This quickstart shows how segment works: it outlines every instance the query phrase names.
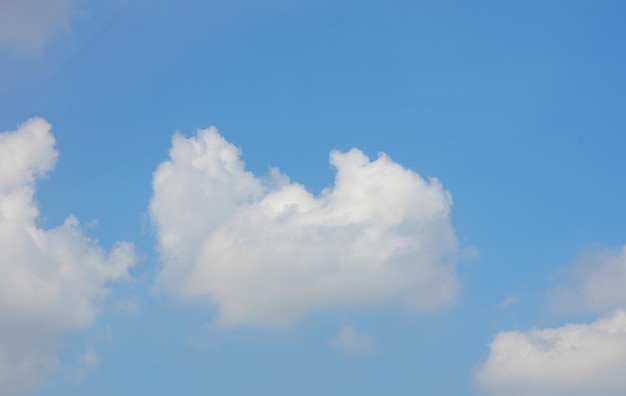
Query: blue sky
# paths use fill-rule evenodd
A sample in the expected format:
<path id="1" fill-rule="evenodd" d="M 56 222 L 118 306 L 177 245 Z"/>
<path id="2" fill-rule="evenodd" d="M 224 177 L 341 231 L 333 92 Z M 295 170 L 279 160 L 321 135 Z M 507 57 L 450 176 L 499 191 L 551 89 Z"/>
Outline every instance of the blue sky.
<path id="1" fill-rule="evenodd" d="M 12 0 L 0 3 L 0 130 L 24 139 L 0 139 L 0 176 L 1 240 L 0 294 L 0 392 L 40 396 L 132 394 L 332 395 L 355 394 L 509 395 L 624 394 L 626 361 L 605 351 L 626 351 L 626 254 L 623 227 L 626 221 L 625 155 L 626 54 L 620 44 L 626 35 L 626 5 L 619 1 L 490 2 L 461 2 L 253 0 L 214 1 L 76 0 L 33 1 L 29 6 Z M 44 278 L 68 293 L 50 306 L 24 296 Z M 33 226 L 51 238 L 36 258 L 7 238 L 18 234 L 31 244 Z M 50 368 L 15 371 L 10 366 L 31 356 L 53 359 Z M 13 224 L 8 220 L 20 208 L 39 208 L 38 217 Z M 19 285 L 11 278 L 22 266 L 34 269 Z M 35 196 L 11 207 L 16 191 L 32 191 Z M 119 248 L 118 240 L 135 245 L 112 259 L 106 253 Z M 67 282 L 65 267 L 85 276 Z M 81 224 L 58 228 L 72 214 Z M 268 176 L 274 166 L 291 181 Z M 159 164 L 172 170 L 157 183 Z M 338 150 L 335 167 L 328 165 L 332 150 Z M 185 153 L 175 158 L 173 146 Z M 562 368 L 570 361 L 586 363 Z"/>

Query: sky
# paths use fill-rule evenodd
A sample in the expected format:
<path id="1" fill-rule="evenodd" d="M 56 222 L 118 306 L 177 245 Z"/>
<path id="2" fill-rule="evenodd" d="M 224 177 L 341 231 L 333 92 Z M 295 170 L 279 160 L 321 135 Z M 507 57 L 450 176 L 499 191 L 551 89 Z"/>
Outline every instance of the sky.
<path id="1" fill-rule="evenodd" d="M 9 396 L 120 395 L 484 395 L 499 396 L 622 395 L 626 393 L 626 196 L 625 71 L 626 4 L 619 1 L 475 2 L 280 0 L 183 0 L 0 0 L 0 394 Z"/>

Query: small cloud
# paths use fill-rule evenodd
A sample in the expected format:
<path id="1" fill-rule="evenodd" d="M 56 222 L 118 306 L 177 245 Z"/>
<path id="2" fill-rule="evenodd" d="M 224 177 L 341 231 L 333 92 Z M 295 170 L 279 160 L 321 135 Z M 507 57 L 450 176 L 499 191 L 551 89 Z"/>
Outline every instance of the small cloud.
<path id="1" fill-rule="evenodd" d="M 98 358 L 96 353 L 95 352 L 92 348 L 88 348 L 85 354 L 80 358 L 80 361 L 84 367 L 93 367 L 97 366 L 98 362 Z"/>
<path id="2" fill-rule="evenodd" d="M 502 302 L 498 305 L 502 308 L 505 308 L 515 304 L 519 302 L 519 296 L 513 295 L 508 295 L 510 296 L 506 296 Z"/>
<path id="3" fill-rule="evenodd" d="M 141 305 L 140 301 L 134 298 L 129 298 L 125 299 L 120 299 L 117 303 L 117 310 L 124 314 L 132 317 L 136 317 L 140 314 L 141 310 Z"/>
<path id="4" fill-rule="evenodd" d="M 103 333 L 103 337 L 108 340 L 113 340 L 114 336 L 113 331 L 111 325 L 107 324 L 104 329 L 102 335 Z"/>
<path id="5" fill-rule="evenodd" d="M 462 258 L 468 261 L 473 262 L 480 260 L 480 250 L 477 248 L 473 246 L 467 246 L 461 250 L 461 258 Z"/>
<path id="6" fill-rule="evenodd" d="M 349 325 L 343 325 L 334 339 L 330 340 L 330 344 L 333 349 L 345 352 L 354 353 L 361 353 L 370 354 L 376 352 L 376 342 L 373 336 L 365 334 L 359 334 L 353 326 Z"/>
<path id="7" fill-rule="evenodd" d="M 626 309 L 626 265 L 626 245 L 619 248 L 600 247 L 583 252 L 573 265 L 563 271 L 564 275 L 563 281 L 547 292 L 551 310 L 555 312 L 591 312 L 605 315 L 614 311 Z"/>
<path id="8" fill-rule="evenodd" d="M 99 220 L 97 219 L 93 219 L 89 221 L 84 225 L 84 228 L 89 229 L 97 228 L 99 225 Z"/>
<path id="9" fill-rule="evenodd" d="M 80 358 L 77 366 L 69 369 L 69 372 L 66 377 L 67 381 L 72 383 L 77 384 L 81 383 L 92 369 L 98 365 L 99 361 L 98 357 L 96 353 L 92 348 L 88 347 L 85 352 Z"/>

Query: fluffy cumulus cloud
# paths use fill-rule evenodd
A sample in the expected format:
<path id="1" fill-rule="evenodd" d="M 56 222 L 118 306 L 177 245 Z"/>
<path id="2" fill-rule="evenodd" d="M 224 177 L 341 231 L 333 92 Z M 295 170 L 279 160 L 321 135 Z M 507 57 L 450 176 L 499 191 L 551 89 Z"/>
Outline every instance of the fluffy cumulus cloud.
<path id="1" fill-rule="evenodd" d="M 425 179 L 381 153 L 374 162 L 357 149 L 330 153 L 330 163 L 337 170 L 334 184 L 316 196 L 274 168 L 267 176 L 259 177 L 246 170 L 239 149 L 227 141 L 212 127 L 187 138 L 177 133 L 173 138 L 169 159 L 160 164 L 154 175 L 150 214 L 156 227 L 162 264 L 157 287 L 181 299 L 204 299 L 218 307 L 218 325 L 225 326 L 253 323 L 273 326 L 287 324 L 308 313 L 333 308 L 360 308 L 392 304 L 420 312 L 446 307 L 454 300 L 459 288 L 454 269 L 457 243 L 450 221 L 451 197 L 437 179 Z"/>
<path id="2" fill-rule="evenodd" d="M 0 44 L 29 48 L 35 48 L 44 45 L 57 31 L 69 28 L 69 19 L 75 0 L 0 0 Z"/>
<path id="3" fill-rule="evenodd" d="M 41 119 L 33 119 L 24 124 L 17 131 L 0 133 L 0 394 L 7 395 L 21 394 L 36 385 L 43 377 L 56 369 L 58 365 L 55 348 L 60 337 L 67 332 L 84 328 L 93 322 L 97 314 L 97 303 L 107 292 L 106 283 L 128 277 L 128 270 L 136 261 L 133 245 L 125 242 L 118 243 L 107 253 L 96 241 L 83 235 L 75 218 L 70 215 L 61 226 L 47 230 L 37 227 L 38 210 L 33 201 L 36 179 L 47 175 L 54 167 L 57 156 L 54 138 L 50 131 L 50 125 Z"/>
<path id="4" fill-rule="evenodd" d="M 626 312 L 619 311 L 611 316 L 588 324 L 570 324 L 559 328 L 541 329 L 534 329 L 527 332 L 504 332 L 497 334 L 491 345 L 488 359 L 475 375 L 477 386 L 492 395 L 532 396 L 590 395 L 609 396 L 626 394 Z"/>
<path id="5" fill-rule="evenodd" d="M 626 309 L 626 245 L 620 249 L 614 249 L 604 248 L 583 254 L 573 266 L 566 270 L 566 280 L 548 293 L 550 297 L 553 308 L 560 311 L 586 311 L 604 314 L 611 312 L 617 309 Z"/>
<path id="6" fill-rule="evenodd" d="M 365 334 L 360 334 L 352 325 L 343 325 L 339 330 L 338 334 L 330 342 L 331 347 L 336 350 L 344 352 L 353 353 L 369 354 L 376 351 L 376 341 L 373 336 Z"/>

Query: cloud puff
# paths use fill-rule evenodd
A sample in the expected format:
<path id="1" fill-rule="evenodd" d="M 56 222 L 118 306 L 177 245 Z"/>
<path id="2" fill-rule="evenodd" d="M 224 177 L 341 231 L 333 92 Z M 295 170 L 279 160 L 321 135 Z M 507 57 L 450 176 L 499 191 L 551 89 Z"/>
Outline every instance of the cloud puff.
<path id="1" fill-rule="evenodd" d="M 85 352 L 79 359 L 78 365 L 70 368 L 66 376 L 67 380 L 72 383 L 77 384 L 81 383 L 89 373 L 89 371 L 94 369 L 98 365 L 99 361 L 98 357 L 96 353 L 93 348 L 87 348 Z"/>
<path id="2" fill-rule="evenodd" d="M 352 353 L 367 353 L 367 354 L 375 352 L 376 348 L 376 342 L 374 336 L 363 334 L 359 334 L 353 326 L 349 325 L 343 325 L 340 329 L 337 335 L 330 342 L 331 347 L 340 351 Z"/>
<path id="3" fill-rule="evenodd" d="M 50 125 L 41 119 L 33 119 L 22 125 L 17 131 L 0 133 L 0 393 L 7 395 L 19 394 L 36 385 L 43 377 L 57 368 L 56 343 L 64 333 L 84 328 L 93 322 L 97 316 L 96 302 L 107 293 L 106 283 L 128 277 L 127 269 L 136 262 L 133 245 L 126 242 L 117 242 L 110 252 L 105 252 L 95 241 L 83 235 L 75 218 L 71 215 L 58 227 L 48 230 L 37 227 L 38 210 L 33 201 L 36 179 L 44 176 L 53 169 L 57 156 L 54 138 L 50 132 Z"/>
<path id="4" fill-rule="evenodd" d="M 45 44 L 53 34 L 60 30 L 68 29 L 70 13 L 76 0 L 1 0 L 0 5 L 0 43 L 26 48 L 37 48 Z"/>
<path id="5" fill-rule="evenodd" d="M 454 268 L 457 242 L 449 217 L 452 200 L 437 179 L 426 180 L 381 154 L 373 162 L 356 148 L 344 153 L 332 151 L 329 162 L 337 171 L 334 184 L 317 197 L 273 168 L 267 177 L 258 177 L 247 171 L 239 150 L 220 136 L 215 128 L 209 128 L 188 139 L 178 133 L 173 137 L 169 160 L 160 164 L 153 177 L 153 196 L 150 203 L 150 216 L 156 227 L 162 270 L 158 278 L 158 287 L 181 299 L 206 299 L 218 307 L 218 325 L 229 326 L 250 323 L 281 325 L 289 323 L 308 313 L 332 308 L 360 308 L 390 304 L 400 305 L 421 312 L 448 306 L 452 303 L 459 289 Z"/>
<path id="6" fill-rule="evenodd" d="M 507 295 L 498 305 L 502 308 L 506 308 L 518 303 L 520 299 L 519 300 L 519 296 L 513 295 Z"/>
<path id="7" fill-rule="evenodd" d="M 582 255 L 575 265 L 566 271 L 567 280 L 552 290 L 548 294 L 554 309 L 562 311 L 588 311 L 605 314 L 618 309 L 626 309 L 626 246 L 620 249 L 611 249 L 605 248 Z"/>
<path id="8" fill-rule="evenodd" d="M 559 328 L 543 329 L 534 329 L 524 333 L 515 331 L 498 333 L 491 344 L 489 357 L 482 367 L 475 373 L 475 380 L 478 386 L 494 395 L 526 396 L 591 395 L 605 396 L 612 395 L 622 395 L 626 393 L 626 312 L 619 311 L 612 316 L 587 324 L 570 324 Z"/>

